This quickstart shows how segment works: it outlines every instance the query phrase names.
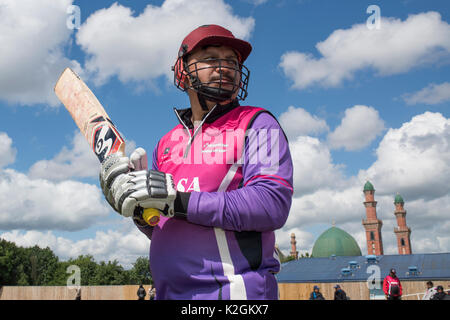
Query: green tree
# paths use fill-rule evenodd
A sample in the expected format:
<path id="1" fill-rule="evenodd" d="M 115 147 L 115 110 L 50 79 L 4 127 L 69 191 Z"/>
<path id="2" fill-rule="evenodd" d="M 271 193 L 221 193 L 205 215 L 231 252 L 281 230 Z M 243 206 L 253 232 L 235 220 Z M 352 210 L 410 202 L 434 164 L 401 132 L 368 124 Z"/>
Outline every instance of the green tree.
<path id="1" fill-rule="evenodd" d="M 15 243 L 0 239 L 0 285 L 58 285 L 65 286 L 71 274 L 67 273 L 69 266 L 74 265 L 80 267 L 80 275 L 81 285 L 85 286 L 92 285 L 114 285 L 137 284 L 151 284 L 152 280 L 149 268 L 149 262 L 147 258 L 143 257 L 138 257 L 130 270 L 126 270 L 119 264 L 117 260 L 97 263 L 94 259 L 92 255 L 81 255 L 74 259 L 72 258 L 67 261 L 60 261 L 50 248 L 41 248 L 37 246 L 27 248 L 19 247 Z"/>
<path id="2" fill-rule="evenodd" d="M 98 265 L 95 261 L 93 255 L 81 255 L 74 259 L 69 259 L 66 266 L 66 271 L 67 273 L 67 268 L 71 265 L 75 265 L 79 267 L 81 272 L 81 285 L 85 286 L 90 285 L 98 285 L 96 280 L 96 276 Z M 71 275 L 66 273 L 66 279 Z"/>
<path id="3" fill-rule="evenodd" d="M 129 272 L 129 277 L 130 283 L 128 284 L 152 284 L 152 279 L 151 277 L 148 258 L 144 257 L 138 257 L 133 265 L 133 267 Z"/>
<path id="4" fill-rule="evenodd" d="M 26 286 L 30 285 L 30 279 L 24 269 L 24 265 L 22 264 L 20 264 L 17 269 L 18 273 L 18 277 L 13 285 Z"/>
<path id="5" fill-rule="evenodd" d="M 109 261 L 106 263 L 103 261 L 101 261 L 97 268 L 95 275 L 95 281 L 96 285 L 121 285 L 129 283 L 127 274 L 122 266 L 118 264 L 117 260 L 112 261 L 114 262 Z"/>
<path id="6" fill-rule="evenodd" d="M 309 252 L 305 252 L 307 253 L 301 255 L 301 258 L 310 258 L 310 256 Z"/>
<path id="7" fill-rule="evenodd" d="M 2 239 L 0 239 L 0 284 L 7 285 L 11 284 L 16 280 L 16 276 L 14 272 L 18 263 L 15 261 L 18 257 L 17 256 L 17 248 L 15 244 Z"/>
<path id="8" fill-rule="evenodd" d="M 24 285 L 28 285 L 29 281 L 28 276 L 25 269 L 26 260 L 26 256 L 23 248 L 18 247 L 12 242 L 7 241 L 3 239 L 0 239 L 0 285 L 15 285 L 19 283 L 19 281 Z"/>
<path id="9" fill-rule="evenodd" d="M 44 248 L 44 249 L 37 246 L 25 249 L 25 258 L 24 265 L 27 269 L 29 275 L 30 283 L 34 285 L 49 285 L 52 281 L 55 275 L 59 262 L 58 258 L 49 247 Z"/>
<path id="10" fill-rule="evenodd" d="M 289 256 L 285 256 L 280 259 L 280 261 L 281 263 L 285 263 L 290 261 L 295 260 L 295 257 L 290 255 Z"/>
<path id="11" fill-rule="evenodd" d="M 55 268 L 53 276 L 52 278 L 48 283 L 47 285 L 54 286 L 65 286 L 67 285 L 67 281 L 70 274 L 67 273 L 67 269 L 70 265 L 70 263 L 66 261 L 62 262 L 59 262 L 56 269 Z"/>

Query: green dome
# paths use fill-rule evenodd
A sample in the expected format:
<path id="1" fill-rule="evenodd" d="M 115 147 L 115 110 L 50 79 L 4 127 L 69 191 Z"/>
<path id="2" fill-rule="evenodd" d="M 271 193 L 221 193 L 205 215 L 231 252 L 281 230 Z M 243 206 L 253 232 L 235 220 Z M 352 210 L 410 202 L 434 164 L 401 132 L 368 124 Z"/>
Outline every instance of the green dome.
<path id="1" fill-rule="evenodd" d="M 397 194 L 395 198 L 394 204 L 400 203 L 404 203 L 404 201 L 402 197 L 398 194 Z"/>
<path id="2" fill-rule="evenodd" d="M 363 192 L 364 191 L 374 191 L 374 188 L 372 184 L 368 181 L 367 181 L 364 186 Z"/>
<path id="3" fill-rule="evenodd" d="M 343 230 L 336 227 L 331 227 L 320 235 L 316 241 L 313 247 L 312 253 L 312 257 L 329 257 L 333 255 L 338 256 L 361 256 L 362 254 L 360 248 L 354 238 L 349 234 Z"/>

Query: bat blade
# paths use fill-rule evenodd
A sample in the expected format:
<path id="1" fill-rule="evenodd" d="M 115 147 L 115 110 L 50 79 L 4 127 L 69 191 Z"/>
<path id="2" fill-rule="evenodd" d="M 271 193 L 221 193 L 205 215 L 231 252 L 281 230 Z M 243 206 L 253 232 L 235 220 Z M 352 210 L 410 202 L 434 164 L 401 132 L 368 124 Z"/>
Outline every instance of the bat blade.
<path id="1" fill-rule="evenodd" d="M 100 162 L 103 162 L 104 158 L 113 153 L 120 152 L 124 155 L 125 144 L 124 140 L 121 136 L 97 98 L 79 76 L 71 68 L 66 68 L 61 75 L 56 84 L 54 90 L 56 95 L 68 111 L 98 158 Z"/>
<path id="2" fill-rule="evenodd" d="M 54 90 L 56 95 L 69 112 L 82 133 L 86 138 L 93 151 L 101 163 L 109 155 L 120 151 L 125 156 L 125 142 L 112 122 L 103 107 L 93 93 L 76 73 L 69 68 L 66 68 L 61 75 L 56 84 Z M 150 226 L 155 226 L 160 221 L 160 214 L 157 209 L 149 208 L 144 209 L 140 208 L 141 212 L 139 213 Z"/>

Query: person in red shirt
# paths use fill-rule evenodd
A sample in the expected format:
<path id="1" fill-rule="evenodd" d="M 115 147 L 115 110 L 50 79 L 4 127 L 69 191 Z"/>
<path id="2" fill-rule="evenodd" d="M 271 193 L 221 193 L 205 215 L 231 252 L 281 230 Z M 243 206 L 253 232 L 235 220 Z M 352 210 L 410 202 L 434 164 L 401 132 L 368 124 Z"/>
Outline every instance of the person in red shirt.
<path id="1" fill-rule="evenodd" d="M 392 267 L 388 276 L 386 276 L 383 282 L 383 290 L 386 296 L 387 300 L 400 300 L 402 295 L 402 288 L 401 283 L 399 279 L 396 274 L 396 270 Z"/>

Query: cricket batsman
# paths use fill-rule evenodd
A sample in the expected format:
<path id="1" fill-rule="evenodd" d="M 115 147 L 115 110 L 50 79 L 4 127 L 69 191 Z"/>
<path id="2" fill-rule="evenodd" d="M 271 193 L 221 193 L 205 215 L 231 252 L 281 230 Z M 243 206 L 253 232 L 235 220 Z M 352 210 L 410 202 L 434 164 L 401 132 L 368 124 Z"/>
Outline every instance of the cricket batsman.
<path id="1" fill-rule="evenodd" d="M 280 269 L 280 262 L 275 250 L 275 230 L 281 228 L 287 220 L 293 195 L 293 167 L 287 139 L 275 117 L 268 111 L 259 107 L 239 105 L 247 96 L 249 72 L 244 64 L 252 49 L 249 43 L 235 37 L 229 30 L 217 25 L 203 25 L 190 32 L 181 43 L 173 69 L 175 86 L 189 95 L 190 108 L 173 110 L 180 123 L 160 139 L 153 152 L 152 169 L 147 170 L 147 153 L 140 147 L 132 153 L 129 158 L 117 153 L 110 156 L 101 164 L 100 181 L 104 195 L 114 210 L 126 217 L 133 217 L 135 225 L 151 240 L 150 253 L 150 265 L 157 299 L 278 299 L 278 288 L 275 275 Z M 157 208 L 162 215 L 158 225 L 151 227 L 134 213 L 141 208 Z"/>

